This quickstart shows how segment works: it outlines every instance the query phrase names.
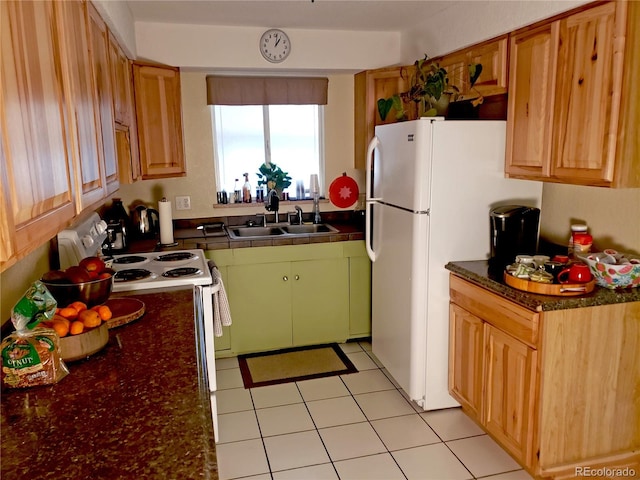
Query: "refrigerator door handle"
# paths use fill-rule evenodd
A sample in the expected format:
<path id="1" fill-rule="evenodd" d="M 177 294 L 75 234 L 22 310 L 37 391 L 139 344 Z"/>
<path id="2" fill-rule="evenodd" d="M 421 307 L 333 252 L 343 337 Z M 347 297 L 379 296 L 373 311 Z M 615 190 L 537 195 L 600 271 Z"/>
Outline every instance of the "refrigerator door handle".
<path id="1" fill-rule="evenodd" d="M 365 216 L 365 241 L 367 254 L 372 262 L 375 262 L 376 258 L 376 253 L 372 247 L 372 239 L 373 233 L 371 227 L 372 204 L 381 199 L 371 197 L 373 188 L 372 181 L 372 173 L 374 152 L 380 142 L 377 136 L 374 136 L 368 146 L 366 162 L 366 181 Z"/>

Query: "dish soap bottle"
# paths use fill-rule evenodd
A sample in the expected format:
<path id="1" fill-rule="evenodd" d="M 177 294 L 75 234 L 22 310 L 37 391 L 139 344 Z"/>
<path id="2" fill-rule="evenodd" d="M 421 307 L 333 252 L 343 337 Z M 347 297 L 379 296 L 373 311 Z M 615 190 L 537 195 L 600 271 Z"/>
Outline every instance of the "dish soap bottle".
<path id="1" fill-rule="evenodd" d="M 242 198 L 244 203 L 251 203 L 252 199 L 251 198 L 251 186 L 249 182 L 248 175 L 248 173 L 244 173 L 245 181 L 242 188 Z"/>

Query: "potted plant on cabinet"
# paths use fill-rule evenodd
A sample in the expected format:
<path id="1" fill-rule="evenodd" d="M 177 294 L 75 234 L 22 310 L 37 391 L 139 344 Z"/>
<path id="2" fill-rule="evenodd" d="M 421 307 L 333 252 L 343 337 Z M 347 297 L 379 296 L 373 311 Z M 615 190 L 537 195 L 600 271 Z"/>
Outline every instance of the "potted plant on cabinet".
<path id="1" fill-rule="evenodd" d="M 446 69 L 442 67 L 436 62 L 430 62 L 426 53 L 424 58 L 416 60 L 414 64 L 414 73 L 412 77 L 410 89 L 385 99 L 381 98 L 377 102 L 379 117 L 384 121 L 391 108 L 396 111 L 396 120 L 401 121 L 410 118 L 406 107 L 414 103 L 419 116 L 429 116 L 446 115 L 449 103 L 456 100 L 461 91 L 457 86 L 449 83 L 449 75 Z M 468 71 L 471 89 L 482 72 L 482 64 L 471 64 L 467 66 Z M 484 98 L 480 95 L 473 101 L 475 106 L 481 103 Z"/>

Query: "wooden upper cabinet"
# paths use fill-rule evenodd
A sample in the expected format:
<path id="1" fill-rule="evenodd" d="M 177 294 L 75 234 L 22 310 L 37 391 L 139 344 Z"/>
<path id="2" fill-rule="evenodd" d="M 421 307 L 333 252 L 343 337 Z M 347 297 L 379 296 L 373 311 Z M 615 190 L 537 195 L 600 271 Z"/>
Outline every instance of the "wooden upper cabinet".
<path id="1" fill-rule="evenodd" d="M 476 98 L 480 94 L 487 96 L 507 93 L 507 54 L 508 44 L 507 35 L 487 41 L 462 50 L 457 51 L 436 59 L 443 68 L 447 69 L 450 85 L 454 85 L 461 91 L 458 100 Z M 482 64 L 482 72 L 478 78 L 472 90 L 470 84 L 470 79 L 467 68 L 471 64 Z"/>
<path id="2" fill-rule="evenodd" d="M 2 193 L 4 197 L 0 206 L 0 221 L 2 228 L 0 252 L 0 270 L 4 269 L 57 234 L 60 226 L 70 221 L 75 213 L 70 155 L 65 128 L 64 96 L 53 2 L 21 2 L 1 1 L 0 5 L 1 39 L 0 117 Z"/>
<path id="3" fill-rule="evenodd" d="M 93 5 L 89 3 L 89 28 L 91 43 L 93 64 L 96 81 L 103 149 L 107 195 L 116 191 L 119 187 L 118 165 L 116 151 L 115 128 L 115 119 L 113 103 L 113 91 L 110 72 L 108 47 L 109 43 L 108 31 L 104 22 Z"/>
<path id="4" fill-rule="evenodd" d="M 410 82 L 413 66 L 406 66 L 364 71 L 355 75 L 354 84 L 355 110 L 355 156 L 354 163 L 356 168 L 365 169 L 367 147 L 374 134 L 375 126 L 395 122 L 395 110 L 391 110 L 384 121 L 380 117 L 377 106 L 378 99 L 390 97 L 395 94 L 408 90 Z"/>
<path id="5" fill-rule="evenodd" d="M 74 156 L 74 177 L 77 197 L 77 212 L 104 199 L 107 191 L 104 167 L 104 159 L 96 85 L 90 53 L 90 41 L 86 3 L 79 1 L 54 2 L 60 24 L 61 42 L 64 46 L 62 62 L 66 76 L 65 91 L 68 100 L 67 105 L 70 142 Z"/>
<path id="6" fill-rule="evenodd" d="M 135 108 L 133 90 L 133 83 L 131 63 L 113 35 L 109 33 L 109 58 L 111 77 L 114 93 L 113 98 L 116 127 L 115 131 L 116 149 L 120 182 L 129 184 L 141 178 L 141 174 L 137 138 L 137 132 Z"/>
<path id="7" fill-rule="evenodd" d="M 178 68 L 145 64 L 133 61 L 133 70 L 135 101 L 140 157 L 140 163 L 143 179 L 182 176 L 186 175 L 184 159 L 181 102 L 180 76 Z"/>
<path id="8" fill-rule="evenodd" d="M 637 85 L 640 80 L 638 46 L 640 38 L 640 6 L 635 2 L 612 1 L 579 11 L 537 27 L 516 32 L 511 39 L 510 62 L 510 92 L 509 97 L 506 172 L 510 177 L 536 179 L 555 182 L 612 187 L 640 187 L 640 162 L 637 139 L 640 110 L 638 103 Z"/>

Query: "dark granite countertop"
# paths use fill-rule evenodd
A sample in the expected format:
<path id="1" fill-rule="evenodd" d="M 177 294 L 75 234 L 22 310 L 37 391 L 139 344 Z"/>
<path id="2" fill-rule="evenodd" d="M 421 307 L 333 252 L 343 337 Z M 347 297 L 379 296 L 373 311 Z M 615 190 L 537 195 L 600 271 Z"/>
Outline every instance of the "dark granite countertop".
<path id="1" fill-rule="evenodd" d="M 109 330 L 109 342 L 103 350 L 84 360 L 68 363 L 70 374 L 55 385 L 20 389 L 3 389 L 1 404 L 1 478 L 66 479 L 217 479 L 217 463 L 208 395 L 200 395 L 193 314 L 192 289 L 167 292 L 134 295 L 146 304 L 146 312 L 142 318 L 128 324 Z"/>
<path id="2" fill-rule="evenodd" d="M 450 262 L 444 267 L 448 270 L 466 280 L 483 287 L 492 292 L 511 300 L 524 307 L 537 311 L 547 311 L 586 307 L 640 301 L 640 288 L 620 290 L 612 290 L 596 286 L 593 292 L 577 296 L 557 296 L 534 294 L 516 289 L 504 283 L 501 272 L 497 274 L 490 270 L 488 260 L 480 261 L 458 261 Z"/>

